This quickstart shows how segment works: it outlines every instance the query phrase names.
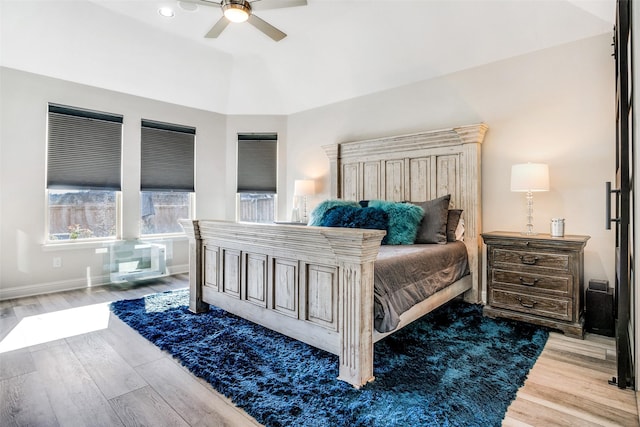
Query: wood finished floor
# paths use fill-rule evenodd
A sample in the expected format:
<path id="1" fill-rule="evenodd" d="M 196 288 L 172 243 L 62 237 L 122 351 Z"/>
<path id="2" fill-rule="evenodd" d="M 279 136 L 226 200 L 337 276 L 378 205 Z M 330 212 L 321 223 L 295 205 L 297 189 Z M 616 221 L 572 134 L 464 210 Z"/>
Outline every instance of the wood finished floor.
<path id="1" fill-rule="evenodd" d="M 0 426 L 255 426 L 259 424 L 210 387 L 132 330 L 106 309 L 106 302 L 140 297 L 147 294 L 186 287 L 188 277 L 180 275 L 134 285 L 113 285 L 30 297 L 0 302 Z M 591 334 L 583 341 L 552 333 L 544 350 L 505 416 L 503 426 L 639 426 L 635 392 L 607 385 L 607 380 L 615 375 L 614 340 Z"/>

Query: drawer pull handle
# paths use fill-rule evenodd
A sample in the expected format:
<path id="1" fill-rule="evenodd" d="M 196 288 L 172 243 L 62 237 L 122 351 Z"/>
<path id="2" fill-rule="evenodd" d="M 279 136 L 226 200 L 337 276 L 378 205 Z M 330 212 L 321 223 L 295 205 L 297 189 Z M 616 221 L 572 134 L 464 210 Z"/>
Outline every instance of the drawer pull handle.
<path id="1" fill-rule="evenodd" d="M 538 278 L 528 281 L 524 278 L 523 277 L 519 277 L 520 282 L 522 285 L 529 286 L 535 286 L 539 280 Z"/>
<path id="2" fill-rule="evenodd" d="M 529 255 L 522 255 L 521 254 L 520 259 L 523 264 L 530 265 L 535 265 L 539 259 L 537 256 Z"/>
<path id="3" fill-rule="evenodd" d="M 522 298 L 518 297 L 515 298 L 521 303 L 519 304 L 525 308 L 533 309 L 534 307 L 537 303 L 536 301 L 526 302 L 523 301 Z"/>

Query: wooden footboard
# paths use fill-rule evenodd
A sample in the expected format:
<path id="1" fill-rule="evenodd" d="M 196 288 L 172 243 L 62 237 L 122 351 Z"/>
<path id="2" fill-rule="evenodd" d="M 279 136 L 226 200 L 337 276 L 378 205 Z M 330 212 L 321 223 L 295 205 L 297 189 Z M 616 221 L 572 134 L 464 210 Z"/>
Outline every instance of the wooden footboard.
<path id="1" fill-rule="evenodd" d="M 180 220 L 181 224 L 190 240 L 190 310 L 197 313 L 207 310 L 210 303 L 239 316 L 339 356 L 339 379 L 358 387 L 373 379 L 373 320 L 374 264 L 385 231 L 375 230 L 255 224 L 208 220 Z"/>

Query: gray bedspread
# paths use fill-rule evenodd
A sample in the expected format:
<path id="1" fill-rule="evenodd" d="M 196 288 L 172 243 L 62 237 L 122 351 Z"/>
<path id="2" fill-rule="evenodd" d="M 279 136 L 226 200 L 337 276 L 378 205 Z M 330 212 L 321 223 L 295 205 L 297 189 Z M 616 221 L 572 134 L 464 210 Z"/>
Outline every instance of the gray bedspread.
<path id="1" fill-rule="evenodd" d="M 445 244 L 424 244 L 391 246 L 387 245 L 381 246 L 375 265 L 374 327 L 380 332 L 387 332 L 395 329 L 399 322 L 399 316 L 405 311 L 440 290 L 450 285 L 469 273 L 467 251 L 463 242 L 452 242 Z"/>

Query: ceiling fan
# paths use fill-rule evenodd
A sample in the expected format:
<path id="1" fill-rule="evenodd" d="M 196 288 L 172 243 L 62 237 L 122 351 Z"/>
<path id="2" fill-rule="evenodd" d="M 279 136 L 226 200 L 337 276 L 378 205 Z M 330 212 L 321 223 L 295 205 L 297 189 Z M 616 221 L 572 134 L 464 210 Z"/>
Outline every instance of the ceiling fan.
<path id="1" fill-rule="evenodd" d="M 207 38 L 217 38 L 232 21 L 237 23 L 246 21 L 271 38 L 275 41 L 279 41 L 284 38 L 286 34 L 270 24 L 253 14 L 253 10 L 264 10 L 299 6 L 303 6 L 307 4 L 307 0 L 222 0 L 218 1 L 210 0 L 180 0 L 181 2 L 192 3 L 206 6 L 221 7 L 223 15 L 205 36 Z"/>

